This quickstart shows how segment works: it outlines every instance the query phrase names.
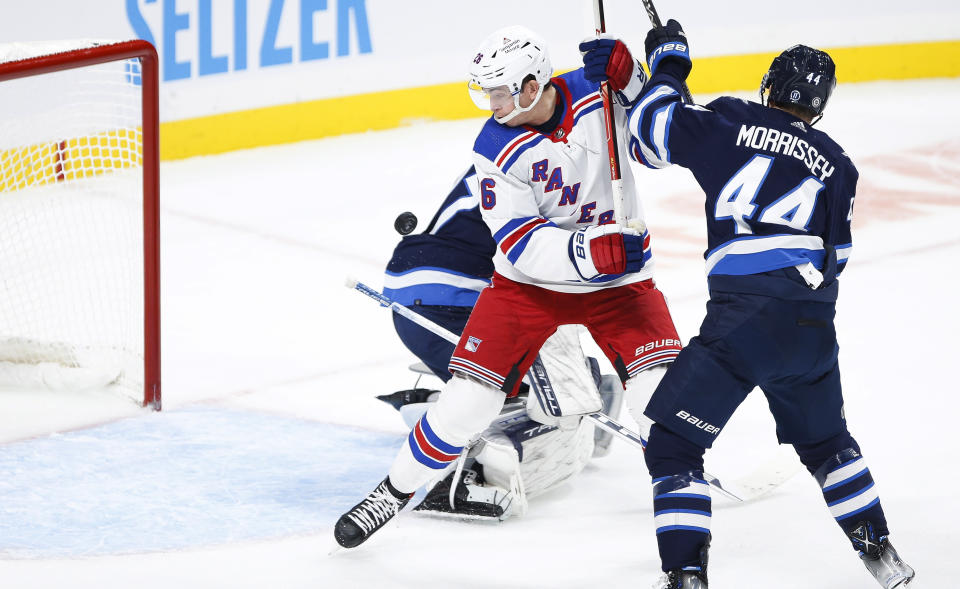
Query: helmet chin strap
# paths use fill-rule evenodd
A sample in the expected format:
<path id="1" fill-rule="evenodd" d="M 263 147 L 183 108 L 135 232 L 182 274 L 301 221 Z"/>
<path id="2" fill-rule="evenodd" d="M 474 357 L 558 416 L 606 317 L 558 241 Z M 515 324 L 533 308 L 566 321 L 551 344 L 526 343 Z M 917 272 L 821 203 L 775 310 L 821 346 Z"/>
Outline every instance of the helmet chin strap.
<path id="1" fill-rule="evenodd" d="M 532 102 L 529 106 L 524 108 L 519 105 L 519 97 L 521 93 L 519 91 L 514 97 L 515 108 L 504 117 L 493 117 L 497 123 L 504 124 L 520 114 L 529 111 L 537 105 L 543 93 L 544 86 L 540 84 L 536 95 Z"/>

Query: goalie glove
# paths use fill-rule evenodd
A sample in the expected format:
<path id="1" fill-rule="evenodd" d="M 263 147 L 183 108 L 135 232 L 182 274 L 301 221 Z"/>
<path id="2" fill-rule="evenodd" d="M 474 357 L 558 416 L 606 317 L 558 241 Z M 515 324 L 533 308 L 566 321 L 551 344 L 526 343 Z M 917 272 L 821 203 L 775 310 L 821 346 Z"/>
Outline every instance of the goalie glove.
<path id="1" fill-rule="evenodd" d="M 598 37 L 585 39 L 579 45 L 584 65 L 584 77 L 597 84 L 609 79 L 611 88 L 616 94 L 618 102 L 627 108 L 636 102 L 647 79 L 645 71 L 639 62 L 634 59 L 626 45 L 622 41 L 604 33 Z"/>
<path id="2" fill-rule="evenodd" d="M 607 224 L 582 228 L 572 234 L 569 244 L 569 256 L 583 282 L 605 281 L 614 276 L 641 271 L 645 262 L 646 254 L 647 232 L 640 233 L 630 228 L 625 228 L 618 224 Z"/>

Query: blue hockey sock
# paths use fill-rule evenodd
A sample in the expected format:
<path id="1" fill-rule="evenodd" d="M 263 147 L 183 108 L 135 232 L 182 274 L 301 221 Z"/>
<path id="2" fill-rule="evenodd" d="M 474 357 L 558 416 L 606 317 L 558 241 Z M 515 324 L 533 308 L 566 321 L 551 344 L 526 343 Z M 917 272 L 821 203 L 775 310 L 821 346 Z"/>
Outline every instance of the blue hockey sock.
<path id="1" fill-rule="evenodd" d="M 705 449 L 655 423 L 652 428 L 645 454 L 645 458 L 653 483 L 655 525 L 662 567 L 665 572 L 676 569 L 700 570 L 706 573 L 707 555 L 710 539 L 711 502 L 709 486 L 703 478 L 703 457 Z"/>
<path id="2" fill-rule="evenodd" d="M 708 484 L 700 471 L 692 471 L 687 473 L 653 479 L 654 502 L 654 517 L 659 551 L 663 570 L 667 571 L 677 569 L 706 571 L 706 552 L 710 542 L 711 500 Z"/>
<path id="3" fill-rule="evenodd" d="M 865 460 L 859 452 L 852 448 L 847 448 L 831 457 L 813 474 L 821 487 L 825 501 L 832 515 L 845 533 L 850 537 L 855 549 L 863 550 L 862 541 L 858 541 L 857 537 L 865 535 L 874 538 L 879 538 L 888 534 L 887 523 L 880 502 L 877 490 Z"/>

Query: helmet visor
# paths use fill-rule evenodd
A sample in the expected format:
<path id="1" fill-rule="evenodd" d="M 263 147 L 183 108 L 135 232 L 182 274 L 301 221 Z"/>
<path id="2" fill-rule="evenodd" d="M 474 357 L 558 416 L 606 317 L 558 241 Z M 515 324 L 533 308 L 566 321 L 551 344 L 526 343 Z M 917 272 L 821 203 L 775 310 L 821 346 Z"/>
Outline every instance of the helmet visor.
<path id="1" fill-rule="evenodd" d="M 476 80 L 471 80 L 468 84 L 468 88 L 471 98 L 478 108 L 485 110 L 493 110 L 497 108 L 504 108 L 515 104 L 514 96 L 506 85 L 503 85 L 491 88 L 482 88 Z"/>

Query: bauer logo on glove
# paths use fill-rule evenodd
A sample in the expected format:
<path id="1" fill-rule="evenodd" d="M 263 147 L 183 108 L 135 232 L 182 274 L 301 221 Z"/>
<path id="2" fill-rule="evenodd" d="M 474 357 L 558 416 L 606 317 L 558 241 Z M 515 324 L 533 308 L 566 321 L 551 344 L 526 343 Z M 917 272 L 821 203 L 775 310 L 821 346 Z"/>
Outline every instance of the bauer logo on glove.
<path id="1" fill-rule="evenodd" d="M 642 234 L 631 228 L 615 224 L 607 224 L 582 228 L 572 234 L 570 241 L 570 257 L 583 281 L 588 282 L 608 276 L 639 272 L 649 256 L 647 233 Z"/>

